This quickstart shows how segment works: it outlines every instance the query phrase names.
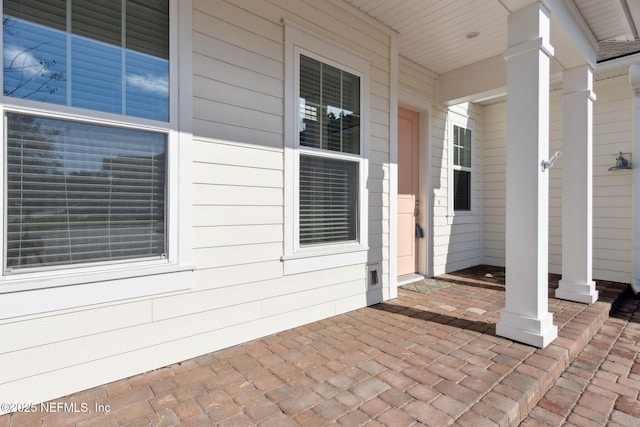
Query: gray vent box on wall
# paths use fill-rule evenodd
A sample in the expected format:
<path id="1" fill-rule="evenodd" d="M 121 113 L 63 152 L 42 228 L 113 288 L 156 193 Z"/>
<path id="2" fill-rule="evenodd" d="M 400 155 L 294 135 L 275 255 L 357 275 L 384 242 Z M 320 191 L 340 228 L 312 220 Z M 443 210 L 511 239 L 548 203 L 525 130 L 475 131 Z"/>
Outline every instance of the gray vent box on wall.
<path id="1" fill-rule="evenodd" d="M 381 271 L 379 263 L 373 264 L 367 264 L 366 269 L 366 273 L 367 289 L 375 288 L 381 285 Z"/>

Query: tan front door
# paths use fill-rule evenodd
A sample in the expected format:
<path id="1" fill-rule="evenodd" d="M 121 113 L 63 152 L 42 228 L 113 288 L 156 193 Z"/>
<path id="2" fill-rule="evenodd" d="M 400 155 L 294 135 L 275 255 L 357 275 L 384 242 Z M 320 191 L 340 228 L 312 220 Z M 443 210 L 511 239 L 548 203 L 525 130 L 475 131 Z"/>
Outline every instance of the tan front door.
<path id="1" fill-rule="evenodd" d="M 418 174 L 418 156 L 419 114 L 399 107 L 398 130 L 398 275 L 413 273 L 417 271 L 416 221 L 418 220 L 418 193 L 419 189 Z"/>

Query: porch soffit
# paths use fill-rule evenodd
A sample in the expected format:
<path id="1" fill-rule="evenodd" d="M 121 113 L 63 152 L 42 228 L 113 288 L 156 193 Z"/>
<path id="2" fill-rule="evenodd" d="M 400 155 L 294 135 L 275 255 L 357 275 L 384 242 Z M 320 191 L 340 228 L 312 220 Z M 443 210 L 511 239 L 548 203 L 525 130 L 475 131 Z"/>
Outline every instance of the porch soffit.
<path id="1" fill-rule="evenodd" d="M 459 78 L 467 79 L 465 84 L 470 91 L 485 98 L 501 92 L 496 86 L 500 79 L 495 76 L 475 89 L 469 86 L 468 76 L 474 75 L 476 81 L 490 76 L 485 72 L 499 69 L 494 59 L 501 56 L 507 45 L 507 18 L 510 13 L 536 1 L 530 0 L 343 0 L 344 2 L 397 33 L 399 55 L 407 60 L 433 72 L 460 92 L 460 86 L 453 81 Z M 556 74 L 566 69 L 591 62 L 595 65 L 596 53 L 601 42 L 608 42 L 607 48 L 615 52 L 628 46 L 634 46 L 640 31 L 640 3 L 636 0 L 542 0 L 552 11 L 551 43 L 556 53 L 551 65 L 551 73 Z M 603 50 L 597 60 L 608 59 Z M 635 53 L 633 49 L 628 49 L 623 54 Z M 479 33 L 476 37 L 468 38 L 473 33 Z M 626 43 L 624 47 L 614 43 Z M 493 69 L 486 67 L 492 63 Z"/>

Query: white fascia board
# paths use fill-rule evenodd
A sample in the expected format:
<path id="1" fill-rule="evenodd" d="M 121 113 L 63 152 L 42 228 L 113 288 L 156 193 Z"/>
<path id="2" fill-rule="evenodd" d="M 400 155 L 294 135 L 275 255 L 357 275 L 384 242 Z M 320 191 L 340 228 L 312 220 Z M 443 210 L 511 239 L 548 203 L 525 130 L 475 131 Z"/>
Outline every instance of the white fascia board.
<path id="1" fill-rule="evenodd" d="M 630 66 L 636 63 L 640 62 L 640 53 L 634 54 L 611 60 L 600 63 L 596 66 L 595 70 L 595 74 L 604 73 L 613 71 L 621 69 L 627 70 Z"/>
<path id="2" fill-rule="evenodd" d="M 506 93 L 507 77 L 507 70 L 506 63 L 502 55 L 498 55 L 487 59 L 440 75 L 438 81 L 438 103 L 445 106 L 450 106 L 463 102 L 474 101 L 480 99 L 487 99 L 491 97 L 504 95 Z"/>
<path id="3" fill-rule="evenodd" d="M 555 34 L 552 40 L 552 44 L 562 36 L 568 37 L 573 45 L 578 48 L 584 57 L 582 64 L 586 63 L 595 68 L 596 62 L 597 40 L 587 25 L 576 10 L 572 10 L 563 0 L 546 0 L 545 3 L 551 12 L 551 24 Z M 572 68 L 580 64 L 563 64 L 568 68 Z M 561 46 L 553 46 L 558 50 Z M 572 48 L 569 52 L 575 52 Z M 557 58 L 562 62 L 562 58 Z M 557 54 L 561 53 L 556 50 Z"/>

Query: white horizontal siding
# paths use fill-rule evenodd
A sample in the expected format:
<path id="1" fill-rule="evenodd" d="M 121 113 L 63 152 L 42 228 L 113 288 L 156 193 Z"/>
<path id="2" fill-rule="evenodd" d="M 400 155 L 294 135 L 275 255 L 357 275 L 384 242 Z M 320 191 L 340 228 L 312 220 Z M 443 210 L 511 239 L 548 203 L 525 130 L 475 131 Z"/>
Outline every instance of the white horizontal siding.
<path id="1" fill-rule="evenodd" d="M 283 220 L 281 207 L 273 206 L 252 207 L 242 206 L 193 206 L 193 225 L 197 227 L 202 226 L 215 226 L 220 225 L 224 226 L 235 225 L 281 224 Z"/>
<path id="2" fill-rule="evenodd" d="M 3 372 L 3 381 L 10 382 L 28 376 L 41 374 L 56 368 L 60 361 L 51 356 L 59 354 L 64 355 L 64 364 L 69 367 L 90 361 L 144 348 L 219 329 L 260 318 L 260 301 L 236 306 L 230 306 L 211 311 L 160 321 L 150 322 L 133 327 L 92 334 L 76 339 L 56 342 L 46 345 L 0 355 L 0 365 L 13 367 Z"/>
<path id="3" fill-rule="evenodd" d="M 498 266 L 505 266 L 505 248 L 506 196 L 506 103 L 499 103 L 484 107 L 484 120 L 483 181 L 484 193 L 483 216 L 483 263 Z"/>
<path id="4" fill-rule="evenodd" d="M 192 290 L 195 292 L 206 289 L 221 288 L 242 284 L 250 284 L 250 286 L 257 288 L 256 283 L 268 280 L 282 278 L 282 262 L 278 260 L 263 262 L 253 264 L 249 268 L 244 264 L 227 266 L 195 271 Z M 204 300 L 203 304 L 215 304 L 210 301 Z M 222 302 L 223 306 L 226 303 Z M 191 295 L 190 293 L 185 295 Z"/>
<path id="5" fill-rule="evenodd" d="M 472 175 L 471 214 L 461 213 L 451 216 L 453 199 L 449 188 L 451 176 L 449 169 L 449 150 L 452 143 L 449 139 L 450 131 L 447 111 L 436 110 L 431 130 L 432 189 L 434 194 L 433 215 L 433 266 L 435 275 L 441 274 L 480 264 L 483 258 L 482 218 L 484 201 L 482 197 L 484 185 L 483 178 L 483 134 L 484 120 L 481 106 L 467 103 L 451 107 L 449 111 L 456 115 L 469 118 L 472 122 Z"/>
<path id="6" fill-rule="evenodd" d="M 608 168 L 615 164 L 615 159 L 620 151 L 627 153 L 632 152 L 632 93 L 628 81 L 628 75 L 596 82 L 595 89 L 598 99 L 594 106 L 594 115 L 593 204 L 594 208 L 593 223 L 594 227 L 593 238 L 593 261 L 594 277 L 621 282 L 630 283 L 632 271 L 631 259 L 632 255 L 632 210 L 631 206 L 632 194 L 632 177 L 630 172 L 609 172 Z"/>
<path id="7" fill-rule="evenodd" d="M 36 318 L 26 321 L 11 322 L 0 326 L 2 332 L 3 342 L 0 348 L 0 354 L 9 353 L 19 350 L 38 347 L 75 338 L 127 328 L 148 322 L 152 315 L 152 305 L 150 301 L 143 301 L 91 309 L 92 322 L 86 322 L 87 313 L 83 311 L 70 312 Z"/>
<path id="8" fill-rule="evenodd" d="M 549 209 L 548 272 L 561 275 L 562 269 L 562 158 L 560 158 L 549 171 Z M 563 125 L 562 118 L 563 114 L 562 97 L 562 90 L 557 90 L 550 93 L 550 114 L 549 157 L 557 151 L 562 151 L 563 137 Z"/>
<path id="9" fill-rule="evenodd" d="M 238 227 L 237 225 L 230 226 L 199 227 L 194 237 L 194 248 L 223 247 L 234 245 L 252 245 L 256 244 L 280 242 L 282 239 L 282 224 L 262 224 Z"/>
<path id="10" fill-rule="evenodd" d="M 194 141 L 194 159 L 200 159 L 215 158 L 216 163 L 237 166 L 241 166 L 252 167 L 262 169 L 268 169 L 281 170 L 283 158 L 281 149 L 277 150 L 266 147 L 255 147 L 255 145 L 232 143 L 223 140 L 211 139 L 200 139 Z"/>
<path id="11" fill-rule="evenodd" d="M 262 169 L 251 167 L 227 165 L 223 165 L 198 161 L 193 164 L 193 176 L 194 182 L 200 184 L 239 185 L 259 187 L 272 187 L 277 188 L 282 186 L 282 171 L 267 169 Z"/>
<path id="12" fill-rule="evenodd" d="M 206 34 L 226 41 L 239 47 L 243 50 L 251 52 L 268 54 L 278 57 L 277 49 L 282 50 L 282 28 L 279 24 L 278 10 L 269 6 L 268 2 L 262 1 L 241 2 L 235 1 L 233 3 L 221 0 L 194 0 L 193 5 L 196 12 L 194 16 L 194 32 Z M 196 50 L 200 50 L 204 47 L 197 46 Z M 259 39 L 251 39 L 252 36 Z M 273 44 L 261 44 L 270 42 Z"/>
<path id="13" fill-rule="evenodd" d="M 246 245 L 240 245 L 221 247 L 208 247 L 195 249 L 193 254 L 194 260 L 199 269 L 203 269 L 234 265 L 250 265 L 254 263 L 279 260 L 282 255 L 282 242 L 266 243 Z"/>
<path id="14" fill-rule="evenodd" d="M 277 188 L 259 187 L 237 186 L 212 185 L 204 184 L 195 184 L 193 192 L 193 203 L 196 205 L 233 205 L 256 206 L 274 205 L 279 206 L 283 204 L 282 197 L 282 191 Z"/>
<path id="15" fill-rule="evenodd" d="M 196 120 L 194 123 L 194 135 L 215 135 L 215 138 L 211 137 L 213 139 L 233 142 L 237 144 L 254 145 L 256 141 L 260 141 L 260 148 L 271 148 L 282 149 L 283 134 L 270 132 L 256 129 L 240 127 L 229 124 L 217 122 L 212 120 Z M 199 136 L 199 140 L 205 140 L 209 138 Z"/>
<path id="16" fill-rule="evenodd" d="M 259 72 L 258 70 L 248 69 L 216 58 L 212 58 L 196 53 L 194 55 L 194 67 L 195 75 L 201 77 L 200 81 L 208 79 L 243 88 L 274 97 L 282 96 L 283 87 L 283 83 L 282 79 L 272 77 Z M 220 52 L 226 54 L 232 53 L 233 46 L 229 46 L 230 52 Z M 206 116 L 200 117 L 195 114 L 195 118 L 210 118 Z M 196 98 L 199 94 L 198 90 L 195 90 Z M 233 59 L 233 57 L 225 58 L 227 61 Z"/>
<path id="17" fill-rule="evenodd" d="M 194 98 L 194 116 L 199 119 L 203 119 L 211 121 L 215 121 L 229 125 L 275 133 L 276 134 L 282 134 L 282 119 L 280 115 L 244 108 L 209 100 Z"/>
<path id="18" fill-rule="evenodd" d="M 419 94 L 423 97 L 432 99 L 436 99 L 436 91 L 437 81 L 434 75 L 415 64 L 401 58 L 399 65 L 399 83 L 413 93 Z"/>
<path id="19" fill-rule="evenodd" d="M 434 196 L 432 209 L 433 245 L 431 255 L 434 275 L 444 274 L 448 269 L 447 264 L 448 260 L 446 256 L 434 254 L 438 251 L 443 252 L 443 243 L 436 243 L 440 237 L 445 237 L 450 234 L 451 228 L 447 221 L 449 200 L 448 189 L 448 155 L 447 142 L 448 138 L 446 134 L 447 130 L 447 117 L 446 112 L 438 108 L 434 108 L 431 117 L 431 134 L 430 149 L 431 171 L 429 187 L 432 189 Z"/>
<path id="20" fill-rule="evenodd" d="M 154 318 L 161 319 L 183 316 L 193 313 L 217 309 L 230 305 L 235 305 L 250 301 L 262 301 L 274 298 L 283 298 L 287 296 L 307 293 L 312 291 L 316 294 L 321 294 L 323 289 L 335 284 L 358 281 L 362 278 L 362 266 L 347 266 L 328 271 L 324 274 L 306 273 L 294 276 L 275 277 L 270 279 L 266 278 L 256 283 L 254 277 L 243 283 L 233 283 L 196 292 L 156 299 L 153 303 L 154 311 Z M 205 280 L 209 277 L 215 277 L 224 280 L 219 274 L 236 274 L 236 280 L 244 276 L 240 271 L 234 272 L 210 271 L 212 272 L 197 272 L 198 280 Z M 326 298 L 330 296 L 331 292 L 326 292 L 318 298 Z M 279 312 L 287 312 L 286 306 L 282 306 Z M 364 284 L 362 288 L 354 286 L 361 293 L 364 288 Z M 265 264 L 255 264 L 256 268 L 260 268 Z"/>

